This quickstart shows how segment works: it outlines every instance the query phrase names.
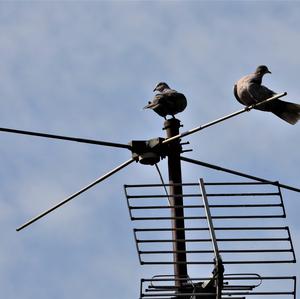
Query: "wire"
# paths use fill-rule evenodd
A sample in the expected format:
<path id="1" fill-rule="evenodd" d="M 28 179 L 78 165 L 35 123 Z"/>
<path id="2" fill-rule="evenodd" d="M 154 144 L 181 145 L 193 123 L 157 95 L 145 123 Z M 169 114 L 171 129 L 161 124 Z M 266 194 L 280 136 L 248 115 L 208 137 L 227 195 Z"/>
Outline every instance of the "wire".
<path id="1" fill-rule="evenodd" d="M 165 184 L 160 170 L 157 164 L 155 164 L 156 169 L 158 173 L 163 186 L 166 194 L 167 196 L 168 201 L 170 206 L 171 206 L 171 202 L 170 201 L 168 192 Z"/>

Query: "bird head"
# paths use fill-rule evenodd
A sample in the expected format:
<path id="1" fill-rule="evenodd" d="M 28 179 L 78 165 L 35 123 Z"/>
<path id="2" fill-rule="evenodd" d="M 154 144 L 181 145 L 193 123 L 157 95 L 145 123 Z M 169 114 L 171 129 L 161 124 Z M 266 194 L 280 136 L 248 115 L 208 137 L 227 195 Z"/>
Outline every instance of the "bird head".
<path id="1" fill-rule="evenodd" d="M 271 71 L 269 71 L 268 67 L 264 65 L 261 65 L 257 67 L 255 73 L 256 74 L 263 76 L 264 75 L 268 73 L 272 74 L 271 73 Z"/>
<path id="2" fill-rule="evenodd" d="M 166 89 L 170 89 L 170 87 L 164 82 L 159 82 L 155 87 L 153 91 L 153 92 L 157 91 L 162 92 Z"/>

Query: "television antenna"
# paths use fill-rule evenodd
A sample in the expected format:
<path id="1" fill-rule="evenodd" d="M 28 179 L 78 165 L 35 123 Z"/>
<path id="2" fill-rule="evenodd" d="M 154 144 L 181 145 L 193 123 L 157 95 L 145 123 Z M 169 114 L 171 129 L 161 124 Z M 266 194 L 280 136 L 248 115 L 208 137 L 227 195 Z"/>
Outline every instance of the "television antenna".
<path id="1" fill-rule="evenodd" d="M 300 192 L 299 188 L 272 181 L 215 165 L 181 156 L 182 153 L 190 150 L 182 150 L 182 145 L 188 143 L 181 143 L 182 138 L 200 131 L 258 107 L 268 102 L 284 97 L 288 93 L 280 93 L 264 101 L 242 109 L 182 133 L 179 132 L 180 125 L 180 121 L 174 117 L 165 121 L 164 128 L 167 134 L 166 138 L 159 137 L 148 140 L 133 140 L 127 144 L 80 138 L 7 128 L 0 128 L 1 132 L 26 135 L 45 138 L 62 140 L 96 145 L 119 148 L 130 150 L 132 154 L 131 158 L 89 184 L 52 207 L 21 225 L 15 230 L 20 231 L 72 200 L 89 189 L 93 187 L 134 162 L 139 162 L 140 164 L 156 166 L 159 171 L 157 164 L 161 159 L 168 158 L 169 184 L 161 184 L 165 189 L 167 196 L 171 213 L 171 226 L 173 250 L 171 252 L 173 257 L 174 271 L 172 278 L 154 278 L 150 280 L 151 284 L 150 289 L 157 291 L 151 296 L 157 298 L 214 298 L 218 299 L 223 298 L 247 298 L 242 296 L 257 286 L 257 280 L 262 281 L 263 278 L 254 274 L 247 274 L 242 277 L 227 277 L 227 280 L 243 280 L 247 279 L 256 281 L 249 286 L 231 286 L 236 289 L 224 297 L 222 294 L 226 288 L 224 282 L 224 268 L 213 223 L 213 217 L 211 216 L 209 204 L 206 197 L 205 185 L 203 179 L 200 180 L 200 187 L 204 204 L 210 237 L 213 246 L 214 260 L 215 265 L 213 278 L 206 284 L 210 286 L 206 294 L 205 288 L 195 284 L 188 276 L 188 268 L 187 253 L 189 252 L 186 247 L 187 240 L 185 235 L 186 231 L 185 224 L 183 187 L 181 169 L 181 161 L 190 163 L 254 180 L 254 181 L 297 192 Z M 162 288 L 153 286 L 154 281 L 169 281 L 174 282 L 174 287 L 166 286 Z M 172 290 L 171 294 L 165 294 L 166 290 Z M 141 297 L 147 297 L 142 291 L 141 292 Z M 130 211 L 133 207 L 128 204 Z M 169 186 L 169 193 L 165 188 Z M 295 290 L 288 294 L 295 294 Z M 291 242 L 290 237 L 287 239 Z"/>

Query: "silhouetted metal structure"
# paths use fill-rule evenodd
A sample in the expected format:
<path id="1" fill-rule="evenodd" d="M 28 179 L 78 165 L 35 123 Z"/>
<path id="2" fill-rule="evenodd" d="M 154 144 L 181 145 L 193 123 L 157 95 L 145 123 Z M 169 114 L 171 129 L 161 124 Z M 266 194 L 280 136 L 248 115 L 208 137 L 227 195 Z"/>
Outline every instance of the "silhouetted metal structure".
<path id="1" fill-rule="evenodd" d="M 18 134 L 128 149 L 132 154 L 131 158 L 49 209 L 20 226 L 17 231 L 21 230 L 58 208 L 135 161 L 148 165 L 156 165 L 161 159 L 168 158 L 168 168 L 169 180 L 168 184 L 124 185 L 125 193 L 131 220 L 137 223 L 142 222 L 143 226 L 134 228 L 134 235 L 140 263 L 146 265 L 173 266 L 173 274 L 158 274 L 149 279 L 142 279 L 140 286 L 140 298 L 201 299 L 244 299 L 250 296 L 258 296 L 262 297 L 279 295 L 283 298 L 296 298 L 296 276 L 264 276 L 257 273 L 226 273 L 223 265 L 271 264 L 295 263 L 296 260 L 289 228 L 276 223 L 286 217 L 281 188 L 299 192 L 300 189 L 247 174 L 181 156 L 183 152 L 181 140 L 184 137 L 248 111 L 270 101 L 283 97 L 287 93 L 281 93 L 261 103 L 250 106 L 180 134 L 180 120 L 172 118 L 165 121 L 166 138 L 159 137 L 148 140 L 134 140 L 126 144 L 117 143 L 5 128 L 0 128 L 2 132 Z M 217 170 L 253 180 L 252 182 L 205 182 L 201 178 L 198 183 L 182 183 L 181 161 Z M 189 277 L 188 270 L 189 265 L 213 265 L 212 275 L 205 277 Z M 232 190 L 219 190 L 228 186 Z M 143 224 L 152 222 L 148 227 Z"/>
<path id="2" fill-rule="evenodd" d="M 198 298 L 224 298 L 225 294 L 231 298 L 247 298 L 238 296 L 258 296 L 280 295 L 284 298 L 296 298 L 296 278 L 292 276 L 263 276 L 259 274 L 259 265 L 266 264 L 281 264 L 295 263 L 296 259 L 294 251 L 289 228 L 281 223 L 286 216 L 283 200 L 280 187 L 275 187 L 267 183 L 255 182 L 228 182 L 206 183 L 201 178 L 199 183 L 182 183 L 183 191 L 181 195 L 185 212 L 184 220 L 190 224 L 181 230 L 186 231 L 186 265 L 210 265 L 214 266 L 212 277 L 183 279 L 177 276 L 156 275 L 152 279 L 142 279 L 141 284 L 140 298 L 179 298 L 192 295 Z M 176 252 L 171 245 L 173 243 L 172 232 L 177 229 L 172 225 L 168 225 L 174 218 L 170 212 L 172 208 L 168 203 L 166 194 L 162 191 L 164 186 L 170 187 L 170 184 L 147 184 L 143 185 L 124 185 L 131 220 L 138 224 L 134 229 L 134 236 L 141 265 L 154 265 L 163 266 L 175 264 L 171 257 Z M 242 273 L 238 274 L 224 273 L 224 265 L 248 265 L 256 265 L 256 273 Z M 271 287 L 273 283 L 279 280 L 285 283 L 278 286 L 282 289 Z M 178 281 L 182 282 L 179 293 L 177 285 Z"/>

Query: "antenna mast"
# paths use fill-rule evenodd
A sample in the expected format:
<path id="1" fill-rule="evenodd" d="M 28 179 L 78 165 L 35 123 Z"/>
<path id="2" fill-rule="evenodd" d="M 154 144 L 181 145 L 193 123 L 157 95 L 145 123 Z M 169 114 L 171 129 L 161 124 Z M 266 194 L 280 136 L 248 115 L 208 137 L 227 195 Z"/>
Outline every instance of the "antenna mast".
<path id="1" fill-rule="evenodd" d="M 181 164 L 180 156 L 182 148 L 181 149 L 180 139 L 176 139 L 171 142 L 168 151 L 168 161 L 169 183 L 170 184 L 169 191 L 169 200 L 171 207 L 172 226 L 173 254 L 174 268 L 175 284 L 179 289 L 187 281 L 184 279 L 188 277 L 187 270 L 186 255 L 185 232 L 183 200 Z M 167 138 L 171 138 L 179 134 L 180 122 L 177 118 L 173 118 L 165 121 L 164 124 L 164 128 L 167 134 Z"/>
<path id="2" fill-rule="evenodd" d="M 286 95 L 286 93 L 281 93 L 261 102 L 252 105 L 185 132 L 179 133 L 181 125 L 179 120 L 174 117 L 165 120 L 163 129 L 166 130 L 166 138 L 159 137 L 148 140 L 133 140 L 127 144 L 116 143 L 97 140 L 6 128 L 0 128 L 0 132 L 18 134 L 126 149 L 132 152 L 131 158 L 57 204 L 19 227 L 17 232 L 30 225 L 126 167 L 134 161 L 147 165 L 156 165 L 161 160 L 168 157 L 168 166 L 169 184 L 165 185 L 160 173 L 162 184 L 138 185 L 124 185 L 131 221 L 151 220 L 158 222 L 150 227 L 134 228 L 134 235 L 140 262 L 141 264 L 156 265 L 168 265 L 173 264 L 174 270 L 172 275 L 157 275 L 149 279 L 142 279 L 140 286 L 140 298 L 199 299 L 220 298 L 245 299 L 250 295 L 283 295 L 296 297 L 296 276 L 264 276 L 254 273 L 224 273 L 224 264 L 230 264 L 295 263 L 296 259 L 288 226 L 277 226 L 273 225 L 274 218 L 286 218 L 280 187 L 300 193 L 300 189 L 229 169 L 188 158 L 180 157 L 182 153 L 190 150 L 182 150 L 182 145 L 189 142 L 181 143 L 182 138 L 256 108 Z M 199 184 L 201 193 L 183 193 L 183 186 L 199 186 L 193 183 L 182 183 L 181 161 L 183 161 L 254 180 L 256 182 L 229 182 L 207 183 L 200 179 Z M 165 188 L 169 185 L 168 204 L 159 205 L 145 202 L 141 205 L 131 202 L 131 200 L 161 198 L 165 201 L 166 195 L 154 194 L 128 194 L 128 188 L 153 187 Z M 188 265 L 210 265 L 214 265 L 213 277 L 188 277 Z M 245 186 L 245 191 L 207 193 L 206 188 L 230 185 L 240 187 Z M 254 227 L 244 223 L 237 224 L 238 220 L 249 219 L 269 219 L 273 222 L 271 226 L 255 224 Z M 250 186 L 263 186 L 273 185 L 278 187 L 278 192 L 262 191 L 256 192 L 246 189 Z M 198 199 L 202 197 L 204 205 L 194 204 L 188 204 L 185 199 L 192 198 Z M 229 225 L 224 226 L 219 223 L 215 229 L 213 220 L 228 219 Z M 266 203 L 259 200 L 247 203 L 247 197 L 265 197 Z M 220 204 L 215 202 L 209 203 L 209 197 L 228 199 Z M 160 220 L 170 220 L 172 227 L 161 226 Z M 249 233 L 247 237 L 241 236 L 233 237 L 231 232 Z M 153 210 L 161 209 L 163 216 L 153 216 Z M 191 215 L 192 211 L 200 212 L 205 210 L 207 216 L 199 215 Z M 160 244 L 154 250 L 142 244 Z M 214 261 L 208 261 L 206 255 L 214 252 Z M 207 219 L 208 227 L 203 227 L 199 220 Z M 210 238 L 203 237 L 200 232 L 210 232 Z M 158 232 L 164 232 L 163 238 L 157 238 Z M 219 231 L 224 236 L 218 238 L 215 231 Z M 224 246 L 221 242 L 228 242 L 232 247 Z M 213 246 L 213 250 L 205 246 L 211 242 Z M 196 220 L 196 226 L 191 226 L 191 220 Z M 202 244 L 200 248 L 192 246 L 190 242 L 197 245 Z M 285 281 L 290 283 L 279 284 L 275 281 Z M 270 237 L 270 231 L 274 232 L 275 237 Z M 266 284 L 261 283 L 271 281 L 270 287 Z M 284 291 L 275 288 L 284 286 Z M 163 111 L 158 110 L 158 114 L 162 116 Z M 172 254 L 173 261 L 170 261 L 169 254 Z M 263 258 L 255 256 L 263 253 Z M 160 245 L 168 243 L 167 248 Z M 249 246 L 248 242 L 252 242 L 254 246 Z M 198 258 L 204 255 L 206 260 Z M 164 237 L 169 232 L 172 236 Z M 185 218 L 188 222 L 185 229 Z M 224 252 L 224 260 L 220 257 Z M 267 253 L 277 253 L 272 256 Z M 271 212 L 264 211 L 272 208 Z M 220 250 L 217 242 L 221 243 Z M 184 232 L 187 231 L 187 240 Z M 234 197 L 233 203 L 229 201 Z M 209 212 L 211 206 L 213 213 Z M 254 233 L 260 234 L 258 238 Z M 281 242 L 279 247 L 276 242 Z M 187 212 L 184 216 L 184 208 Z M 272 199 L 271 203 L 268 198 Z"/>

